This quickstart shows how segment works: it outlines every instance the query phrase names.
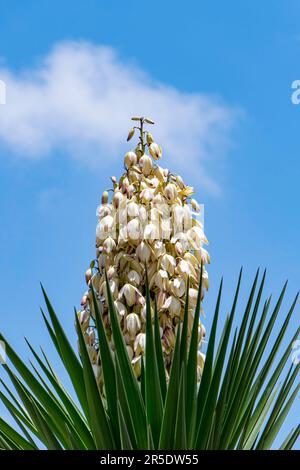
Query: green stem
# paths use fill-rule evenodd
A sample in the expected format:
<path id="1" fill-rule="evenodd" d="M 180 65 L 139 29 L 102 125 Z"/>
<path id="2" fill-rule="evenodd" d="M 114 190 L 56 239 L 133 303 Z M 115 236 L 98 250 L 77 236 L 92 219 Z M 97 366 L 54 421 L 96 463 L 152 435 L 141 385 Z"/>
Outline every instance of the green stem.
<path id="1" fill-rule="evenodd" d="M 144 137 L 143 128 L 144 121 L 142 117 L 140 120 L 140 140 L 142 152 L 144 153 L 145 149 Z"/>

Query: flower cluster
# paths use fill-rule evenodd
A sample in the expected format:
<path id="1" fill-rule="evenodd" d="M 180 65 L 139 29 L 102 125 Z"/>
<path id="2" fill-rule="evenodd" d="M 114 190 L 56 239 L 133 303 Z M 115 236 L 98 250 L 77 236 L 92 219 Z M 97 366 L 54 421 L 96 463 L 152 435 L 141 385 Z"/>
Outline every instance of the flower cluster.
<path id="1" fill-rule="evenodd" d="M 91 288 L 96 293 L 112 351 L 114 347 L 109 320 L 105 275 L 106 271 L 127 348 L 136 376 L 140 377 L 142 357 L 145 351 L 146 307 L 145 303 L 145 266 L 147 270 L 151 298 L 157 300 L 162 345 L 167 374 L 171 364 L 177 325 L 183 319 L 187 290 L 187 283 L 189 278 L 189 303 L 188 332 L 190 336 L 197 299 L 201 266 L 210 262 L 209 254 L 202 246 L 208 243 L 203 231 L 203 227 L 197 217 L 200 212 L 200 207 L 196 200 L 192 198 L 193 188 L 185 184 L 181 177 L 158 165 L 158 161 L 162 155 L 162 149 L 153 139 L 152 133 L 144 130 L 145 124 L 154 124 L 152 120 L 147 118 L 133 117 L 139 124 L 130 130 L 127 141 L 131 139 L 137 130 L 139 134 L 139 141 L 137 147 L 125 155 L 124 164 L 125 170 L 118 182 L 115 176 L 111 178 L 113 187 L 103 193 L 101 204 L 96 211 L 99 221 L 96 231 L 96 258 L 91 264 L 85 275 L 88 288 L 82 299 L 82 309 L 78 314 L 96 376 L 101 378 L 101 367 L 94 323 L 94 312 Z M 208 273 L 203 267 L 201 297 L 208 288 Z M 199 346 L 205 337 L 205 329 L 199 318 Z M 200 378 L 204 357 L 199 348 L 198 365 L 198 374 Z M 110 201 L 109 191 L 113 194 Z"/>

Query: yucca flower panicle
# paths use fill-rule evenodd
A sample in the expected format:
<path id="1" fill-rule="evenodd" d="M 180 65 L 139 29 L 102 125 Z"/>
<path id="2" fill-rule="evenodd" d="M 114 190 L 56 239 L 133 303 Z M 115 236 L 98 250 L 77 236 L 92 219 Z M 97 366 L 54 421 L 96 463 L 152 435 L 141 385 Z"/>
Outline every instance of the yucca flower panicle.
<path id="1" fill-rule="evenodd" d="M 175 342 L 177 325 L 183 319 L 187 294 L 189 298 L 188 325 L 188 338 L 191 332 L 199 286 L 201 263 L 203 264 L 201 298 L 208 287 L 208 275 L 204 265 L 210 262 L 209 254 L 202 246 L 208 243 L 201 223 L 197 217 L 201 208 L 197 201 L 192 198 L 193 188 L 185 184 L 180 176 L 159 165 L 162 154 L 162 149 L 145 126 L 155 124 L 151 118 L 133 117 L 135 124 L 128 133 L 127 142 L 138 134 L 138 142 L 135 148 L 126 153 L 124 159 L 124 172 L 118 181 L 115 175 L 111 177 L 112 187 L 103 192 L 100 205 L 97 209 L 98 224 L 96 230 L 96 258 L 91 263 L 85 274 L 88 290 L 83 296 L 81 303 L 82 308 L 78 313 L 79 319 L 97 377 L 102 378 L 97 339 L 95 332 L 94 311 L 91 288 L 95 291 L 111 349 L 114 350 L 108 311 L 106 273 L 130 359 L 137 378 L 141 372 L 141 359 L 145 352 L 146 312 L 145 269 L 148 275 L 150 295 L 152 302 L 156 297 L 164 358 L 167 375 L 171 364 Z M 205 356 L 199 350 L 198 365 L 198 378 L 200 378 Z M 204 339 L 205 329 L 199 318 L 199 348 Z"/>

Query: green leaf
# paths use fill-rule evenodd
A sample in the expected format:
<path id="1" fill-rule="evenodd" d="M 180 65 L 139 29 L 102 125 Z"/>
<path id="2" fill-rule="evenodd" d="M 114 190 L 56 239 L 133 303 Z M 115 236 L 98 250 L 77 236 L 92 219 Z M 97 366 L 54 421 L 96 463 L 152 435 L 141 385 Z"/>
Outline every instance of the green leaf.
<path id="1" fill-rule="evenodd" d="M 82 332 L 76 311 L 75 309 L 75 317 L 81 358 L 83 363 L 83 373 L 87 399 L 89 410 L 89 420 L 97 448 L 105 450 L 114 449 L 115 446 L 101 397 L 97 384 L 88 353 Z"/>
<path id="2" fill-rule="evenodd" d="M 40 401 L 47 411 L 49 415 L 55 423 L 62 439 L 67 439 L 65 428 L 65 422 L 66 418 L 64 412 L 58 404 L 48 392 L 41 384 L 23 362 L 17 355 L 13 350 L 9 343 L 6 341 L 2 335 L 0 335 L 0 339 L 1 339 L 5 342 L 7 355 L 13 364 L 20 375 L 24 380 L 27 384 L 30 389 L 33 393 Z M 4 365 L 5 370 L 9 373 L 9 368 Z"/>
<path id="3" fill-rule="evenodd" d="M 0 416 L 0 429 L 3 434 L 9 438 L 21 448 L 19 449 L 30 450 L 34 450 L 37 448 L 34 445 L 23 437 L 7 423 Z"/>
<path id="4" fill-rule="evenodd" d="M 299 383 L 293 392 L 276 420 L 266 434 L 263 434 L 256 447 L 256 449 L 266 450 L 270 449 L 278 433 L 281 428 L 290 409 L 298 393 L 300 388 L 300 384 Z"/>
<path id="5" fill-rule="evenodd" d="M 206 357 L 201 380 L 197 398 L 197 407 L 196 411 L 197 415 L 196 420 L 196 430 L 195 447 L 198 449 L 202 444 L 204 436 L 201 436 L 200 432 L 203 418 L 204 416 L 204 405 L 207 399 L 208 394 L 211 381 L 213 367 L 213 363 L 215 343 L 218 320 L 222 290 L 223 282 L 222 278 L 220 285 L 216 306 L 209 340 L 208 345 Z"/>
<path id="6" fill-rule="evenodd" d="M 180 381 L 178 397 L 177 412 L 176 418 L 175 429 L 174 448 L 177 450 L 187 450 L 187 441 L 186 418 L 186 366 L 184 362 L 181 370 L 181 374 Z"/>
<path id="7" fill-rule="evenodd" d="M 269 435 L 270 431 L 274 429 L 274 424 L 280 413 L 283 408 L 284 404 L 291 389 L 298 374 L 300 368 L 300 364 L 296 367 L 292 373 L 293 365 L 291 366 L 276 400 L 275 404 L 267 422 L 259 441 L 257 446 L 264 446 L 265 441 L 267 441 L 267 436 Z"/>
<path id="8" fill-rule="evenodd" d="M 150 426 L 155 447 L 158 446 L 160 430 L 162 421 L 163 407 L 160 382 L 155 348 L 154 343 L 151 309 L 149 286 L 147 274 L 147 269 L 146 272 L 146 340 L 145 363 L 145 395 L 146 407 L 147 421 Z"/>
<path id="9" fill-rule="evenodd" d="M 116 357 L 116 371 L 117 393 L 118 402 L 120 405 L 126 426 L 133 449 L 138 449 L 137 440 L 131 414 L 130 412 L 128 400 L 128 396 L 126 392 L 123 379 L 120 370 L 119 362 Z"/>
<path id="10" fill-rule="evenodd" d="M 115 366 L 107 339 L 99 307 L 94 290 L 92 289 L 93 302 L 94 306 L 96 324 L 99 342 L 99 348 L 101 360 L 101 366 L 103 371 L 103 375 L 105 387 L 105 394 L 107 402 L 108 410 L 107 410 L 112 424 L 116 445 L 118 448 L 120 444 L 120 440 L 118 432 L 119 426 L 118 413 L 116 413 L 117 405 L 117 396 L 116 381 Z"/>
<path id="11" fill-rule="evenodd" d="M 119 401 L 117 405 L 118 413 L 118 420 L 120 428 L 121 445 L 121 449 L 124 450 L 131 450 L 133 449 L 128 431 L 121 407 Z"/>
<path id="12" fill-rule="evenodd" d="M 184 311 L 184 315 L 182 327 L 181 343 L 180 348 L 180 362 L 184 364 L 187 360 L 188 337 L 188 327 L 189 305 L 189 289 L 190 281 L 188 277 L 187 283 L 185 301 Z"/>
<path id="13" fill-rule="evenodd" d="M 174 448 L 174 436 L 172 431 L 175 427 L 176 422 L 177 404 L 177 400 L 180 377 L 180 348 L 181 326 L 179 322 L 176 337 L 176 339 L 172 362 L 170 375 L 163 416 L 159 445 L 159 449 L 170 450 Z"/>
<path id="14" fill-rule="evenodd" d="M 300 434 L 300 425 L 299 425 L 295 428 L 297 429 L 292 429 L 291 431 L 280 447 L 279 450 L 288 450 L 292 449 L 293 446 L 298 438 Z"/>
<path id="15" fill-rule="evenodd" d="M 243 359 L 244 355 L 240 361 L 240 356 L 244 340 L 246 333 L 246 329 L 250 314 L 255 292 L 259 274 L 259 269 L 258 269 L 254 280 L 252 286 L 246 307 L 242 320 L 241 326 L 239 330 L 233 361 L 233 364 L 239 364 L 239 366 L 233 368 L 232 373 L 228 395 L 234 396 L 239 385 L 241 376 L 245 362 Z"/>
<path id="16" fill-rule="evenodd" d="M 221 447 L 225 446 L 227 447 L 232 441 L 232 437 L 242 415 L 246 417 L 241 411 L 243 408 L 244 400 L 247 395 L 253 379 L 258 367 L 272 330 L 279 311 L 286 288 L 286 284 L 285 284 L 269 321 L 256 351 L 254 351 L 252 347 L 250 357 L 243 367 L 243 371 L 240 378 L 234 395 L 230 397 L 230 404 L 228 407 L 228 413 L 222 431 L 222 437 L 220 443 Z M 253 360 L 251 359 L 254 354 Z M 232 449 L 232 443 L 230 447 Z"/>
<path id="17" fill-rule="evenodd" d="M 74 351 L 71 346 L 54 310 L 44 289 L 41 285 L 47 307 L 49 315 L 51 319 L 52 324 L 55 335 L 55 344 L 58 349 L 58 351 L 68 373 L 73 385 L 81 405 L 85 413 L 88 414 L 88 408 L 87 399 L 83 385 L 83 371 L 79 361 Z M 50 336 L 53 338 L 53 335 Z"/>
<path id="18" fill-rule="evenodd" d="M 266 386 L 264 391 L 261 394 L 261 396 L 249 421 L 245 430 L 245 434 L 244 439 L 246 443 L 248 439 L 260 417 L 260 416 L 264 411 L 265 407 L 281 373 L 290 355 L 291 348 L 294 341 L 298 336 L 300 331 L 299 327 L 292 339 L 288 345 L 277 366 L 274 371 L 273 370 L 269 381 Z M 253 386 L 249 396 L 252 400 L 256 399 L 262 388 L 262 383 L 261 377 L 265 375 L 267 371 L 264 369 L 260 373 Z M 254 438 L 250 447 L 254 444 Z"/>
<path id="19" fill-rule="evenodd" d="M 123 335 L 121 331 L 114 304 L 108 279 L 105 272 L 106 281 L 109 310 L 109 314 L 114 342 L 116 350 L 116 356 L 119 362 L 121 374 L 124 381 L 124 385 L 128 399 L 128 402 L 139 448 L 147 448 L 147 437 L 146 414 L 143 400 L 136 377 L 134 375 L 132 366 L 129 359 Z"/>
<path id="20" fill-rule="evenodd" d="M 49 371 L 49 360 L 47 364 L 48 365 L 48 369 L 42 360 L 27 340 L 26 341 L 29 347 L 36 360 L 54 389 L 61 400 L 65 408 L 66 420 L 68 420 L 69 427 L 72 429 L 72 435 L 78 435 L 77 444 L 79 444 L 79 448 L 85 449 L 86 448 L 91 449 L 95 448 L 94 442 L 92 438 L 91 434 L 80 412 L 77 408 L 73 401 L 64 388 L 57 377 L 52 368 Z M 80 440 L 82 441 L 82 445 L 80 445 Z M 46 357 L 44 353 L 44 357 Z"/>
<path id="21" fill-rule="evenodd" d="M 27 410 L 29 415 L 35 426 L 39 432 L 39 438 L 45 445 L 49 450 L 61 450 L 62 448 L 59 441 L 56 436 L 57 433 L 62 441 L 62 437 L 58 428 L 51 418 L 43 409 L 31 394 L 10 369 L 6 364 L 4 367 L 9 375 L 17 391 Z M 67 441 L 65 441 L 64 444 L 65 446 Z"/>
<path id="22" fill-rule="evenodd" d="M 163 403 L 165 402 L 165 400 L 167 389 L 166 372 L 164 360 L 163 355 L 162 344 L 160 330 L 158 314 L 156 296 L 154 302 L 154 339 L 156 355 L 160 386 Z"/>

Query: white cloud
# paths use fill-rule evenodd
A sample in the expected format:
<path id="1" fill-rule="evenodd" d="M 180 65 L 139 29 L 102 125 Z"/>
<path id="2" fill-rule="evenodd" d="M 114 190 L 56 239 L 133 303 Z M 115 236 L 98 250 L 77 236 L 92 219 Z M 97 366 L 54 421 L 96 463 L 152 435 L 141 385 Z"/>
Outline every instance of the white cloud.
<path id="1" fill-rule="evenodd" d="M 235 111 L 215 97 L 197 93 L 185 93 L 173 87 L 153 80 L 136 65 L 129 61 L 125 62 L 119 58 L 114 49 L 83 42 L 59 43 L 48 55 L 33 68 L 16 73 L 4 68 L 0 69 L 0 78 L 5 81 L 7 90 L 6 105 L 0 107 L 0 144 L 18 156 L 31 159 L 39 159 L 51 154 L 55 150 L 65 151 L 73 158 L 84 161 L 87 166 L 101 168 L 113 159 L 121 159 L 122 153 L 128 146 L 123 145 L 130 125 L 129 118 L 133 115 L 148 115 L 158 123 L 152 131 L 163 147 L 165 167 L 171 162 L 172 168 L 177 171 L 182 171 L 184 176 L 192 175 L 213 191 L 218 191 L 218 186 L 214 178 L 207 174 L 205 161 L 222 156 L 230 141 L 230 131 L 235 115 Z"/>

